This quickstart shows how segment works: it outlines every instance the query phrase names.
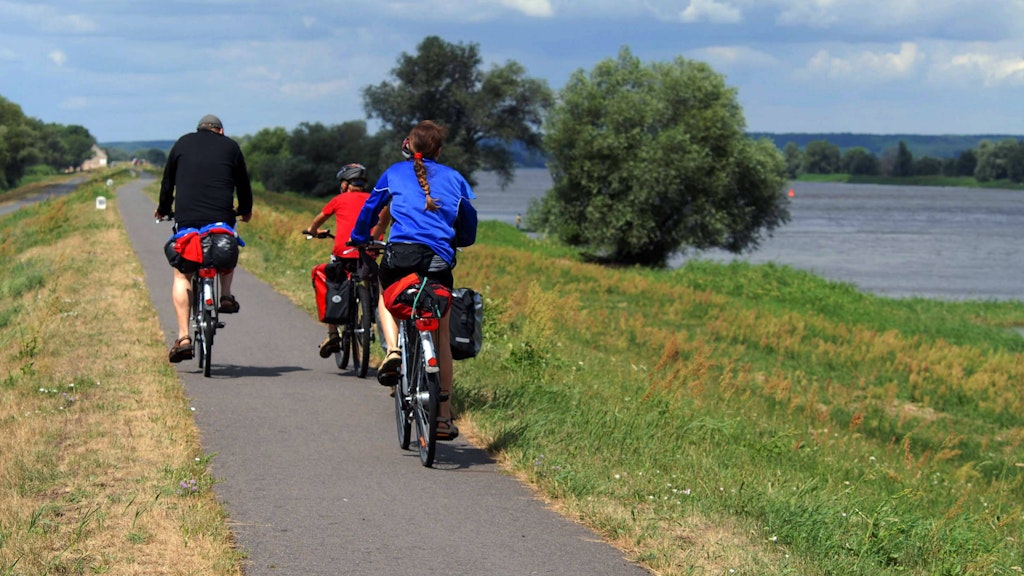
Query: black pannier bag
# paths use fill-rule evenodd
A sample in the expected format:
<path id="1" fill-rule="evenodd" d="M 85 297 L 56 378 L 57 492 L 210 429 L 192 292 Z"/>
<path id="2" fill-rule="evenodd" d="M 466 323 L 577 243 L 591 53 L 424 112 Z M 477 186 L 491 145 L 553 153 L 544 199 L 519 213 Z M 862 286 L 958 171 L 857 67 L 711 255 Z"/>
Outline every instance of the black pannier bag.
<path id="1" fill-rule="evenodd" d="M 212 266 L 223 272 L 231 271 L 236 267 L 239 256 L 239 244 L 237 239 L 234 235 L 222 233 L 209 233 L 201 237 L 203 257 L 203 265 Z"/>
<path id="2" fill-rule="evenodd" d="M 337 325 L 346 324 L 352 321 L 355 310 L 351 307 L 352 291 L 355 286 L 348 273 L 340 264 L 332 262 L 318 265 L 312 269 L 312 281 L 316 298 L 319 318 L 321 322 Z"/>
<path id="3" fill-rule="evenodd" d="M 483 306 L 481 295 L 470 288 L 464 288 L 453 289 L 450 316 L 450 346 L 454 360 L 461 360 L 475 357 L 481 351 L 483 336 L 482 332 Z"/>

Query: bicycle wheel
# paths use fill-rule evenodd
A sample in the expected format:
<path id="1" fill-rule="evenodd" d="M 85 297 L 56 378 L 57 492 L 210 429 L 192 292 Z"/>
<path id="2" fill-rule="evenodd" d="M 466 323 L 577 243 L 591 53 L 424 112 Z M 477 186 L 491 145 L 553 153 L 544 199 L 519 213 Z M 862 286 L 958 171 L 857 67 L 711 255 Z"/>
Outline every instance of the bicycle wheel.
<path id="1" fill-rule="evenodd" d="M 414 338 L 409 341 L 410 348 L 408 356 L 411 381 L 410 387 L 411 391 L 413 416 L 416 426 L 416 438 L 421 464 L 426 467 L 431 467 L 435 458 L 436 446 L 436 435 L 440 388 L 438 373 L 426 373 L 423 357 L 422 345 L 417 331 Z"/>
<path id="2" fill-rule="evenodd" d="M 203 329 L 201 355 L 205 357 L 205 362 L 203 365 L 203 371 L 204 377 L 210 377 L 210 373 L 212 360 L 212 349 L 217 320 L 215 313 L 208 310 L 204 310 L 202 315 L 203 321 Z"/>
<path id="3" fill-rule="evenodd" d="M 408 379 L 402 376 L 395 385 L 393 394 L 396 422 L 400 448 L 403 450 L 408 450 L 411 440 L 411 410 Z"/>
<path id="4" fill-rule="evenodd" d="M 336 366 L 340 369 L 346 369 L 349 362 L 352 338 L 352 326 L 348 324 L 338 326 L 340 338 L 340 346 L 339 351 L 335 353 Z"/>
<path id="5" fill-rule="evenodd" d="M 192 294 L 190 314 L 190 319 L 192 331 L 192 343 L 194 352 L 197 359 L 199 368 L 203 370 L 205 363 L 205 334 L 203 328 L 202 313 L 203 309 L 201 297 L 201 287 L 194 275 L 192 285 Z"/>
<path id="6" fill-rule="evenodd" d="M 359 378 L 365 378 L 368 372 L 371 344 L 373 337 L 373 332 L 371 322 L 373 318 L 370 306 L 370 293 L 368 287 L 363 283 L 359 283 L 356 288 L 356 314 L 353 325 L 354 331 L 351 340 L 351 346 L 353 366 Z"/>

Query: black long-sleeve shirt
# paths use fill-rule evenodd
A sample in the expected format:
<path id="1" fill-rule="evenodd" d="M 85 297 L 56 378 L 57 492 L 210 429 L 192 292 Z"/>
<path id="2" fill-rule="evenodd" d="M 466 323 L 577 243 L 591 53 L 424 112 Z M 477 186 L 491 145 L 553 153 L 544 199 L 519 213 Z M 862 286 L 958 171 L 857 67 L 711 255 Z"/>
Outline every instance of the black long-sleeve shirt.
<path id="1" fill-rule="evenodd" d="M 233 225 L 235 221 L 234 197 L 237 191 L 238 204 L 237 215 L 251 214 L 253 201 L 251 184 L 241 149 L 234 140 L 216 132 L 202 129 L 185 135 L 178 139 L 171 149 L 165 166 L 161 185 L 158 209 L 159 214 L 170 214 L 174 205 L 175 219 L 180 226 L 200 227 L 207 224 L 223 221 Z"/>

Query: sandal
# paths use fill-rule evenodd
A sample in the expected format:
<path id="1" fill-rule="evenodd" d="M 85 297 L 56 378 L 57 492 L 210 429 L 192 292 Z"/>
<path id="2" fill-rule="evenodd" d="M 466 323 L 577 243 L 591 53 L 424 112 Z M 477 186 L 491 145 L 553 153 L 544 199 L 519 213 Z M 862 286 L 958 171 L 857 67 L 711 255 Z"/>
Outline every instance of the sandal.
<path id="1" fill-rule="evenodd" d="M 331 355 L 340 351 L 340 336 L 336 333 L 329 334 L 321 344 L 319 350 L 319 354 L 321 358 L 329 358 Z"/>
<path id="2" fill-rule="evenodd" d="M 459 430 L 455 424 L 453 423 L 451 418 L 444 418 L 438 417 L 437 420 L 438 427 L 436 433 L 436 439 L 440 441 L 450 441 L 456 439 L 459 435 Z"/>
<path id="3" fill-rule="evenodd" d="M 386 357 L 377 370 L 377 378 L 379 383 L 384 386 L 395 386 L 400 375 L 401 359 L 401 353 L 397 348 L 389 351 Z"/>
<path id="4" fill-rule="evenodd" d="M 183 337 L 176 339 L 172 347 L 169 352 L 169 361 L 172 363 L 178 363 L 184 360 L 188 360 L 193 358 L 193 348 L 190 336 L 183 336 Z M 182 342 L 188 341 L 187 345 Z"/>
<path id="5" fill-rule="evenodd" d="M 240 309 L 240 305 L 239 304 L 233 295 L 222 295 L 219 302 L 218 313 L 229 314 L 238 313 Z"/>

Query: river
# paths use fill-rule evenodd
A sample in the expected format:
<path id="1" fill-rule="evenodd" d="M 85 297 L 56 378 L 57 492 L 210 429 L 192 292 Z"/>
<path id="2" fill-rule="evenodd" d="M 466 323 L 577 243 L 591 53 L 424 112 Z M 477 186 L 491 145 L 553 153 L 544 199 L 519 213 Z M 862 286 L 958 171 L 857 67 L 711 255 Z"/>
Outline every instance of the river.
<path id="1" fill-rule="evenodd" d="M 752 252 L 737 256 L 721 251 L 699 252 L 673 258 L 671 264 L 678 267 L 688 259 L 700 258 L 726 262 L 736 259 L 754 263 L 771 262 L 809 271 L 827 279 L 851 283 L 863 291 L 887 297 L 921 297 L 945 300 L 1024 300 L 1024 195 L 1023 191 L 943 187 L 912 187 L 794 182 L 789 207 L 792 219 Z M 510 187 L 501 190 L 493 173 L 480 173 L 475 191 L 479 198 L 474 203 L 483 219 L 514 223 L 518 213 L 524 216 L 531 200 L 542 196 L 552 183 L 545 169 L 520 169 Z"/>

